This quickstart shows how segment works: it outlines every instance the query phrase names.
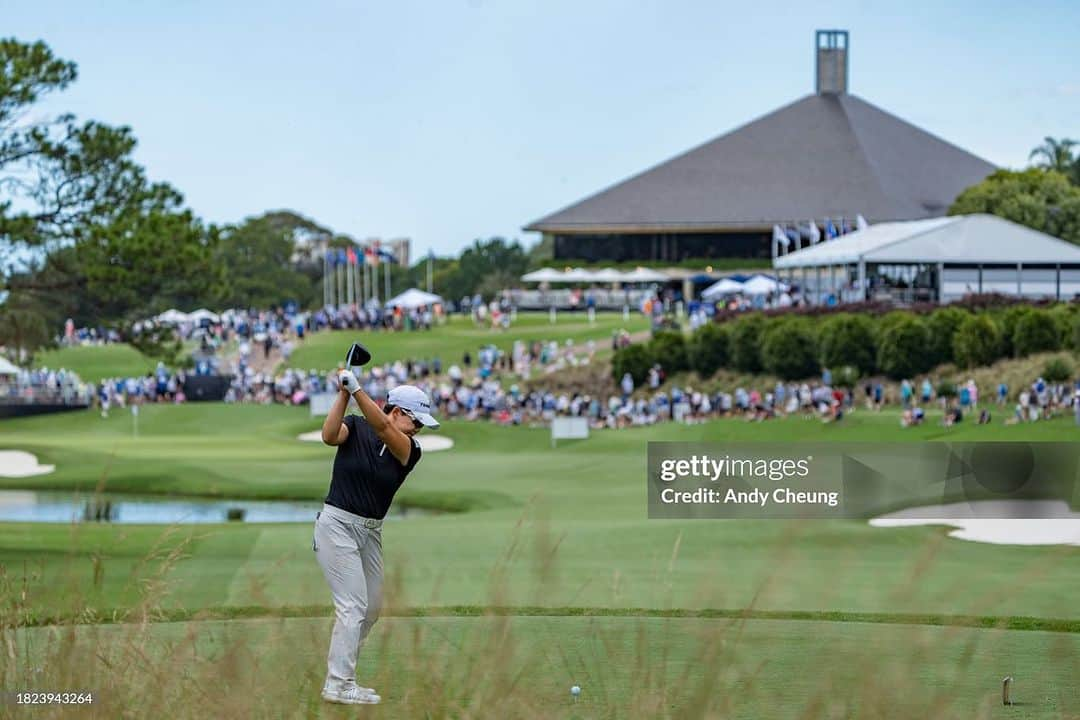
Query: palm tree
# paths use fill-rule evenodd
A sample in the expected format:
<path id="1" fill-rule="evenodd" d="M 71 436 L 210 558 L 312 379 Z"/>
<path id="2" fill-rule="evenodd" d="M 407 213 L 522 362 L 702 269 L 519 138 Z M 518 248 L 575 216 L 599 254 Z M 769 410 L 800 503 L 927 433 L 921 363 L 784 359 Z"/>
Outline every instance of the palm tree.
<path id="1" fill-rule="evenodd" d="M 1037 166 L 1044 169 L 1057 171 L 1069 176 L 1074 170 L 1075 165 L 1079 159 L 1074 157 L 1072 148 L 1080 145 L 1077 141 L 1070 139 L 1055 140 L 1051 137 L 1045 137 L 1043 143 L 1032 150 L 1028 160 L 1038 158 Z"/>

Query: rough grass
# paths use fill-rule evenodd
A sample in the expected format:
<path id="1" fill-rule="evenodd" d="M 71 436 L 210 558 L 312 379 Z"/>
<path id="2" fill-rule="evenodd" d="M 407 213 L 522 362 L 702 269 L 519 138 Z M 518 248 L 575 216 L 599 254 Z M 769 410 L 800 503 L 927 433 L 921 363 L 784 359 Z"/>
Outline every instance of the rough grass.
<path id="1" fill-rule="evenodd" d="M 456 448 L 425 458 L 407 484 L 407 492 L 498 498 L 499 503 L 463 513 L 403 520 L 385 527 L 387 609 L 362 657 L 361 676 L 384 693 L 385 705 L 361 711 L 388 717 L 679 717 L 1066 718 L 1078 716 L 1080 548 L 982 545 L 946 538 L 943 527 L 872 528 L 859 521 L 650 521 L 645 518 L 644 449 L 648 440 L 1075 440 L 1072 418 L 1021 426 L 926 426 L 901 431 L 896 412 L 857 412 L 835 426 L 797 418 L 765 423 L 730 421 L 600 433 L 551 451 L 546 430 L 451 422 L 444 425 Z M 357 710 L 327 706 L 319 700 L 330 624 L 329 592 L 310 550 L 310 524 L 184 526 L 0 525 L 0 681 L 6 689 L 93 689 L 99 702 L 79 713 L 89 717 L 214 717 L 352 717 Z M 319 423 L 295 407 L 147 406 L 135 438 L 130 416 L 83 413 L 5 422 L 0 446 L 34 450 L 58 472 L 8 485 L 278 497 L 320 498 L 328 482 L 330 450 L 294 439 Z M 1014 675 L 1016 707 L 1000 706 L 1000 680 Z M 37 713 L 51 718 L 71 710 L 52 706 Z M 567 691 L 575 682 L 585 689 L 576 703 Z"/>

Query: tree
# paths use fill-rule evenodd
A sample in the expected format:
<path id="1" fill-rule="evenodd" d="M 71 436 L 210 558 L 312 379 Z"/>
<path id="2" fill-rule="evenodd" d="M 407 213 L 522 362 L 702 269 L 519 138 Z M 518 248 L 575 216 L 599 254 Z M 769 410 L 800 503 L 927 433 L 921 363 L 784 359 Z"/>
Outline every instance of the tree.
<path id="1" fill-rule="evenodd" d="M 189 211 L 179 208 L 180 198 L 164 187 L 158 200 L 153 206 L 130 210 L 105 227 L 91 227 L 86 238 L 76 245 L 76 254 L 87 282 L 87 293 L 99 317 L 121 325 L 131 324 L 172 307 L 194 307 L 220 294 L 223 276 L 222 268 L 212 261 L 219 234 L 216 228 L 206 226 Z"/>
<path id="2" fill-rule="evenodd" d="M 819 370 L 815 338 L 810 329 L 801 322 L 791 320 L 783 322 L 775 323 L 765 331 L 761 343 L 761 359 L 765 370 L 785 380 L 794 380 L 806 378 L 816 374 Z"/>
<path id="3" fill-rule="evenodd" d="M 949 215 L 977 213 L 989 213 L 1080 245 L 1080 188 L 1070 183 L 1069 179 L 1057 171 L 1032 168 L 1024 171 L 999 170 L 981 182 L 963 191 L 949 209 Z"/>
<path id="4" fill-rule="evenodd" d="M 26 44 L 13 39 L 0 40 L 0 192 L 0 250 L 8 261 L 15 252 L 36 248 L 47 251 L 82 238 L 90 227 L 111 222 L 118 214 L 146 198 L 148 185 L 142 169 L 130 158 L 136 142 L 128 127 L 115 128 L 91 121 L 80 124 L 69 113 L 49 120 L 31 122 L 26 119 L 34 103 L 49 94 L 67 87 L 77 77 L 76 64 L 56 58 L 43 42 Z"/>
<path id="5" fill-rule="evenodd" d="M 76 306 L 83 312 L 112 324 L 133 319 L 138 308 L 151 308 L 158 299 L 195 297 L 214 284 L 215 273 L 205 266 L 213 235 L 181 207 L 182 197 L 166 184 L 149 184 L 141 167 L 131 158 L 136 142 L 128 127 L 112 127 L 93 121 L 79 123 L 69 114 L 42 120 L 27 120 L 34 104 L 46 95 L 66 88 L 77 76 L 76 64 L 56 58 L 46 44 L 0 40 L 0 293 L 11 293 L 5 301 L 37 313 L 40 321 L 50 326 L 58 304 L 71 305 L 72 297 L 86 302 Z"/>
<path id="6" fill-rule="evenodd" d="M 1057 350 L 1062 347 L 1060 330 L 1054 318 L 1046 311 L 1034 311 L 1025 315 L 1018 320 L 1012 338 L 1012 346 L 1017 357 L 1023 357 L 1033 353 Z"/>
<path id="7" fill-rule="evenodd" d="M 984 314 L 968 316 L 956 330 L 953 343 L 953 351 L 956 363 L 963 368 L 967 368 L 988 365 L 1001 357 L 1002 351 L 1001 335 L 997 325 L 991 318 Z"/>
<path id="8" fill-rule="evenodd" d="M 708 322 L 697 329 L 691 336 L 687 346 L 687 353 L 690 367 L 703 377 L 710 377 L 721 368 L 728 364 L 729 352 L 730 333 L 727 327 L 712 322 Z"/>
<path id="9" fill-rule="evenodd" d="M 222 291 L 216 299 L 219 307 L 270 307 L 292 300 L 305 307 L 322 301 L 315 288 L 322 276 L 322 254 L 312 250 L 315 242 L 298 242 L 298 216 L 279 213 L 268 213 L 262 216 L 249 218 L 239 225 L 228 228 L 224 231 L 214 253 L 214 265 L 220 268 L 228 282 L 222 284 Z M 314 277 L 304 272 L 304 265 L 314 266 L 318 274 Z"/>
<path id="10" fill-rule="evenodd" d="M 827 368 L 836 369 L 848 366 L 856 368 L 859 373 L 865 374 L 874 370 L 875 360 L 875 349 L 873 323 L 866 316 L 845 314 L 839 314 L 827 320 L 821 327 L 820 339 L 822 364 Z"/>
<path id="11" fill-rule="evenodd" d="M 930 368 L 930 359 L 927 353 L 929 337 L 925 324 L 917 318 L 910 316 L 899 316 L 888 325 L 888 329 L 881 336 L 878 349 L 878 367 L 889 376 L 895 379 L 910 378 Z"/>
<path id="12" fill-rule="evenodd" d="M 1044 142 L 1032 150 L 1028 160 L 1037 159 L 1036 166 L 1045 170 L 1052 170 L 1067 176 L 1073 171 L 1076 160 L 1072 149 L 1078 145 L 1077 141 L 1070 139 L 1057 140 L 1049 136 L 1044 138 Z"/>
<path id="13" fill-rule="evenodd" d="M 932 357 L 931 365 L 953 362 L 954 358 L 953 347 L 953 338 L 958 327 L 969 315 L 960 309 L 947 307 L 935 311 L 926 319 L 929 341 L 928 351 Z"/>
<path id="14" fill-rule="evenodd" d="M 765 318 L 756 312 L 745 316 L 736 321 L 732 326 L 730 338 L 730 352 L 732 365 L 739 371 L 754 373 L 762 370 L 761 351 L 761 336 L 766 326 Z"/>
<path id="15" fill-rule="evenodd" d="M 499 236 L 485 241 L 477 240 L 461 254 L 456 267 L 436 277 L 436 284 L 440 293 L 448 300 L 457 301 L 465 295 L 470 295 L 478 291 L 483 285 L 485 299 L 490 299 L 494 294 L 494 289 L 491 283 L 484 285 L 485 278 L 497 273 L 501 274 L 498 290 L 505 288 L 509 283 L 516 282 L 525 271 L 527 264 L 527 258 L 524 250 L 517 241 L 509 242 Z"/>

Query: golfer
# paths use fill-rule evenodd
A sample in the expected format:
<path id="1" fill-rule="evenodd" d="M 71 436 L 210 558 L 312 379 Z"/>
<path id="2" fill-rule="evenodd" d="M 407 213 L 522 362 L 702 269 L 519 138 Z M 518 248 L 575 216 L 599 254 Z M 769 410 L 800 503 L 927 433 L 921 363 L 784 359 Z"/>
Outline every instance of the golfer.
<path id="1" fill-rule="evenodd" d="M 313 548 L 331 591 L 335 608 L 335 618 L 328 656 L 328 671 L 322 695 L 326 701 L 349 704 L 377 704 L 380 698 L 373 689 L 357 685 L 355 671 L 358 652 L 379 615 L 383 577 L 380 527 L 395 494 L 421 457 L 421 448 L 413 436 L 424 427 L 439 428 L 439 424 L 432 415 L 429 397 L 416 386 L 402 385 L 391 390 L 382 409 L 362 390 L 354 374 L 347 369 L 339 374 L 341 389 L 322 427 L 322 442 L 337 448 L 328 495 L 315 521 Z M 345 414 L 350 396 L 355 399 L 364 417 Z"/>

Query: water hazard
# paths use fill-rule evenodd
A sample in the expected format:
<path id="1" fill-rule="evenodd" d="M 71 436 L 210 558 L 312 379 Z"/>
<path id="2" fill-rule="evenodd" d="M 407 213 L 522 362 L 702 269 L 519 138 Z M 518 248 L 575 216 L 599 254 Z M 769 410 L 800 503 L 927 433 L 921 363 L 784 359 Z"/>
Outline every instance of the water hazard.
<path id="1" fill-rule="evenodd" d="M 321 500 L 303 501 L 283 501 L 204 498 L 180 498 L 160 496 L 119 494 L 79 495 L 69 492 L 46 491 L 0 490 L 0 522 L 40 522 L 45 523 L 104 522 L 124 524 L 197 524 L 235 522 L 268 523 L 312 522 L 322 506 Z M 394 505 L 385 520 L 391 520 L 428 515 L 430 511 Z"/>

